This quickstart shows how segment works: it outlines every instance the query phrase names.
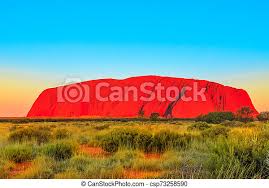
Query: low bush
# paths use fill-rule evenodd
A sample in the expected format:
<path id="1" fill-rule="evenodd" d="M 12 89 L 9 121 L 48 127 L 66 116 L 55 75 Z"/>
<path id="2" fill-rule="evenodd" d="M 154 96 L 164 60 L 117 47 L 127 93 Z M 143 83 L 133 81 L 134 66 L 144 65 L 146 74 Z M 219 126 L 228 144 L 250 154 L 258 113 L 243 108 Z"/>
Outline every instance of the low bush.
<path id="1" fill-rule="evenodd" d="M 70 168 L 80 172 L 85 172 L 90 164 L 91 164 L 92 161 L 93 160 L 88 157 L 84 156 L 73 156 L 75 157 L 71 158 L 69 164 L 70 162 Z"/>
<path id="2" fill-rule="evenodd" d="M 162 152 L 173 148 L 180 149 L 184 149 L 187 147 L 191 140 L 191 135 L 186 134 L 182 135 L 180 135 L 177 133 L 166 130 L 164 131 L 162 131 L 154 135 L 153 140 L 151 151 Z"/>
<path id="3" fill-rule="evenodd" d="M 204 122 L 197 122 L 193 124 L 189 127 L 188 126 L 188 130 L 203 130 L 207 129 L 211 127 L 208 123 Z"/>
<path id="4" fill-rule="evenodd" d="M 25 179 L 49 179 L 54 178 L 54 173 L 53 168 L 54 170 L 55 162 L 51 159 L 47 157 L 41 156 L 34 160 L 30 168 L 26 169 L 26 171 L 18 175 L 16 178 Z"/>
<path id="5" fill-rule="evenodd" d="M 43 149 L 44 153 L 50 157 L 54 158 L 55 160 L 60 161 L 64 160 L 69 159 L 73 156 L 76 151 L 76 146 L 74 144 L 67 142 L 59 142 L 58 140 L 58 142 L 46 145 Z"/>
<path id="6" fill-rule="evenodd" d="M 101 142 L 101 146 L 104 150 L 108 152 L 113 153 L 117 151 L 118 151 L 119 145 L 118 141 L 113 139 L 113 137 L 111 137 L 107 136 L 103 138 Z"/>
<path id="7" fill-rule="evenodd" d="M 113 155 L 112 160 L 117 162 L 121 164 L 124 168 L 131 168 L 134 164 L 136 159 L 139 158 L 144 158 L 144 155 L 142 154 L 138 151 L 134 150 L 124 149 L 125 150 L 120 150 L 114 154 L 114 157 Z"/>
<path id="8" fill-rule="evenodd" d="M 244 125 L 245 124 L 239 121 L 234 121 L 236 120 L 232 121 L 227 120 L 223 122 L 222 121 L 221 125 L 229 127 L 239 127 Z"/>
<path id="9" fill-rule="evenodd" d="M 78 139 L 78 143 L 84 145 L 89 143 L 90 142 L 90 138 L 86 136 L 81 135 L 83 136 L 79 136 Z"/>
<path id="10" fill-rule="evenodd" d="M 9 141 L 14 142 L 20 142 L 31 141 L 35 141 L 39 144 L 48 142 L 50 140 L 51 136 L 49 129 L 43 128 L 24 128 L 22 129 L 16 130 L 10 133 L 9 137 Z"/>
<path id="11" fill-rule="evenodd" d="M 134 141 L 135 143 L 135 148 L 139 149 L 145 152 L 150 152 L 152 150 L 153 144 L 153 139 L 154 139 L 152 134 L 145 132 L 142 134 L 141 133 L 136 136 Z"/>
<path id="12" fill-rule="evenodd" d="M 108 134 L 103 137 L 101 146 L 102 146 L 104 150 L 109 152 L 113 152 L 117 151 L 119 146 L 122 146 L 130 148 L 134 148 L 136 144 L 135 143 L 135 138 L 139 135 L 138 131 L 131 129 L 127 129 L 123 130 L 114 130 Z"/>
<path id="13" fill-rule="evenodd" d="M 110 161 L 113 159 L 109 159 L 105 160 L 93 163 L 89 166 L 88 167 L 85 174 L 84 173 L 85 178 L 90 179 L 94 178 L 101 179 L 119 179 L 124 177 L 123 174 L 123 170 L 124 172 L 123 166 L 119 163 L 115 163 L 114 161 Z"/>
<path id="14" fill-rule="evenodd" d="M 91 158 L 83 156 L 76 156 L 70 160 L 70 167 L 65 170 L 57 174 L 55 177 L 58 178 L 68 179 L 73 178 L 82 178 L 91 179 L 95 178 L 102 179 L 112 179 L 123 178 L 123 167 L 118 160 L 112 157 L 113 158 L 101 159 Z"/>
<path id="15" fill-rule="evenodd" d="M 94 126 L 94 129 L 99 131 L 104 130 L 109 128 L 111 126 L 104 124 L 106 125 L 98 125 Z"/>
<path id="16" fill-rule="evenodd" d="M 264 121 L 265 122 L 269 121 L 269 112 L 261 112 L 257 117 L 259 121 Z"/>
<path id="17" fill-rule="evenodd" d="M 162 157 L 161 168 L 169 171 L 176 170 L 181 168 L 181 164 L 183 163 L 181 154 L 182 153 L 178 152 L 171 150 L 172 151 L 168 151 L 164 153 Z"/>
<path id="18" fill-rule="evenodd" d="M 254 121 L 253 112 L 253 110 L 249 107 L 243 107 L 237 111 L 236 116 L 237 120 L 241 121 L 247 123 L 245 122 L 250 122 Z"/>
<path id="19" fill-rule="evenodd" d="M 124 129 L 126 130 L 115 130 L 111 132 L 104 136 L 101 140 L 101 146 L 105 151 L 110 152 L 116 152 L 120 146 L 121 147 L 122 147 L 134 149 L 139 149 L 145 152 L 150 152 L 154 151 L 158 152 L 162 152 L 169 149 L 170 148 L 184 148 L 188 145 L 191 140 L 191 136 L 187 134 L 183 135 L 181 135 L 177 133 L 166 130 L 153 134 L 145 132 L 141 132 L 134 130 L 128 129 Z"/>
<path id="20" fill-rule="evenodd" d="M 26 124 L 31 122 L 30 119 L 22 118 L 24 119 L 16 119 L 10 121 L 14 124 Z"/>
<path id="21" fill-rule="evenodd" d="M 71 136 L 71 132 L 66 129 L 57 129 L 54 134 L 55 138 L 58 139 L 65 139 L 70 137 Z"/>
<path id="22" fill-rule="evenodd" d="M 155 121 L 159 119 L 160 115 L 159 113 L 152 113 L 150 116 L 150 120 Z"/>
<path id="23" fill-rule="evenodd" d="M 37 153 L 35 149 L 30 146 L 26 145 L 12 145 L 2 149 L 2 156 L 3 154 L 6 159 L 13 161 L 17 163 L 26 162 L 24 161 L 29 161 L 35 158 L 36 154 Z"/>
<path id="24" fill-rule="evenodd" d="M 134 164 L 132 168 L 135 170 L 142 171 L 160 171 L 161 169 L 161 161 L 158 159 L 153 159 L 149 160 L 144 158 L 139 158 L 134 161 Z"/>
<path id="25" fill-rule="evenodd" d="M 203 121 L 209 123 L 218 124 L 224 122 L 226 120 L 227 120 L 231 121 L 235 119 L 235 115 L 231 112 L 211 112 L 206 115 L 204 115 L 197 117 L 197 121 Z"/>
<path id="26" fill-rule="evenodd" d="M 268 141 L 266 144 L 262 141 L 255 141 L 255 142 L 251 139 L 244 139 L 242 140 L 237 138 L 232 140 L 222 139 L 217 139 L 215 143 L 212 142 L 208 144 L 209 148 L 209 155 L 207 163 L 210 172 L 212 172 L 213 178 L 238 178 L 240 179 L 245 178 L 249 179 L 254 178 L 264 178 L 268 177 L 269 171 L 266 167 L 266 156 L 268 152 Z"/>
<path id="27" fill-rule="evenodd" d="M 202 136 L 207 137 L 214 138 L 219 136 L 228 137 L 230 129 L 226 127 L 222 126 L 214 126 L 210 128 L 203 131 L 202 132 Z"/>

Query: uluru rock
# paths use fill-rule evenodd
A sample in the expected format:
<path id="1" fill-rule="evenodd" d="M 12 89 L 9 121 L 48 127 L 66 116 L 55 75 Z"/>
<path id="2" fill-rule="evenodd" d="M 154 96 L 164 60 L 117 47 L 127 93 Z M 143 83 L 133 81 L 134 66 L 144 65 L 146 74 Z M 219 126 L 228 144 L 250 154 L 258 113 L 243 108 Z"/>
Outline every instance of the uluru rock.
<path id="1" fill-rule="evenodd" d="M 40 94 L 27 115 L 27 117 L 33 118 L 50 117 L 54 118 L 73 117 L 82 117 L 131 118 L 141 116 L 149 117 L 153 113 L 158 113 L 163 117 L 186 118 L 194 118 L 200 115 L 211 112 L 230 111 L 236 113 L 241 107 L 250 107 L 253 111 L 253 115 L 259 114 L 255 108 L 247 92 L 242 89 L 238 89 L 209 81 L 168 77 L 152 76 L 141 76 L 139 77 L 134 77 L 121 80 L 113 79 L 106 79 L 94 80 L 47 89 Z"/>

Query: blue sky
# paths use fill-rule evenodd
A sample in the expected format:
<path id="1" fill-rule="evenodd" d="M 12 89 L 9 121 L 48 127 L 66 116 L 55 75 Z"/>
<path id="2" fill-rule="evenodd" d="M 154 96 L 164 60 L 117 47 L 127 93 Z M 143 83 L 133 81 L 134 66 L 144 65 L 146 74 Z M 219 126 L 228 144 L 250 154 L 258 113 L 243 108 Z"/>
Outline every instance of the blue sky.
<path id="1" fill-rule="evenodd" d="M 205 79 L 215 79 L 211 75 L 217 74 L 238 71 L 242 69 L 247 71 L 268 70 L 269 38 L 269 2 L 264 0 L 260 1 L 234 1 L 230 0 L 222 1 L 187 1 L 171 0 L 163 1 L 157 0 L 147 1 L 143 0 L 129 1 L 120 0 L 110 1 L 106 0 L 92 1 L 49 0 L 45 1 L 21 1 L 12 0 L 1 2 L 0 11 L 0 65 L 5 68 L 22 70 L 27 69 L 33 72 L 37 72 L 67 75 L 65 74 L 92 75 L 88 78 L 117 76 L 122 77 L 130 75 L 149 74 L 156 74 L 193 77 L 205 77 Z"/>
<path id="2" fill-rule="evenodd" d="M 31 93 L 27 103 L 15 103 L 19 106 L 25 105 L 25 109 L 13 115 L 24 114 L 40 91 L 48 87 L 54 87 L 63 83 L 65 78 L 79 78 L 83 80 L 112 77 L 119 78 L 140 75 L 158 75 L 205 79 L 245 89 L 249 92 L 255 103 L 262 110 L 269 110 L 269 103 L 268 99 L 269 91 L 268 85 L 269 79 L 269 1 L 263 0 L 224 0 L 183 1 L 177 0 L 116 0 L 112 1 L 104 0 L 92 1 L 72 0 L 56 0 L 36 1 L 2 0 L 0 6 L 0 84 L 9 80 L 13 84 L 0 85 L 8 91 L 5 96 L 9 97 L 11 93 L 20 93 L 22 85 L 29 85 L 28 92 L 22 95 L 21 101 Z M 0 97 L 0 101 L 8 101 L 8 98 Z M 10 106 L 11 112 L 14 107 Z"/>
<path id="3" fill-rule="evenodd" d="M 269 36 L 268 37 L 269 2 L 265 0 L 257 1 L 237 1 L 227 0 L 211 1 L 207 0 L 201 1 L 192 1 L 168 0 L 164 1 L 156 0 L 138 0 L 132 1 L 120 0 L 110 1 L 106 0 L 92 1 L 49 0 L 43 1 L 31 1 L 27 0 L 23 1 L 10 0 L 1 2 L 0 13 L 1 20 L 0 33 L 0 40 L 1 44 L 34 44 L 50 44 L 67 43 L 90 44 L 126 44 L 175 45 L 228 48 L 236 48 L 257 50 L 267 52 L 268 48 Z"/>

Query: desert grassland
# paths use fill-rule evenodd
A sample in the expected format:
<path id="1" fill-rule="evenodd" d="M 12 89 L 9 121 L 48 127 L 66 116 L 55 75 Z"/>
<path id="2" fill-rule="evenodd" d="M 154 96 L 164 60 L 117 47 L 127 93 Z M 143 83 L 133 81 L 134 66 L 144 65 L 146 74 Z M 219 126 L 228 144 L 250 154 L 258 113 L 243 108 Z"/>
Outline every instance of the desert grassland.
<path id="1" fill-rule="evenodd" d="M 105 121 L 43 122 L 0 122 L 0 178 L 56 178 L 60 179 L 71 178 L 185 178 L 269 178 L 269 124 L 261 122 L 242 123 L 234 121 L 227 121 L 221 124 L 208 124 L 204 122 L 182 121 L 169 121 Z"/>

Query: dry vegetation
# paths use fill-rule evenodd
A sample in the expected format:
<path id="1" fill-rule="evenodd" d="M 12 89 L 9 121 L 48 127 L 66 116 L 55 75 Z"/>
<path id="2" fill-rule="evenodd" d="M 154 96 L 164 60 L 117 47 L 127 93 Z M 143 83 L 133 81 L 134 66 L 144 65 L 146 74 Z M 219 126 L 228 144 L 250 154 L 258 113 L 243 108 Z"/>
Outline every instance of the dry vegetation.
<path id="1" fill-rule="evenodd" d="M 269 160 L 268 156 L 269 142 L 269 124 L 264 122 L 241 123 L 234 121 L 226 121 L 220 124 L 209 124 L 204 122 L 176 121 L 103 121 L 37 122 L 17 121 L 0 123 L 0 178 L 269 178 Z"/>

